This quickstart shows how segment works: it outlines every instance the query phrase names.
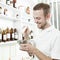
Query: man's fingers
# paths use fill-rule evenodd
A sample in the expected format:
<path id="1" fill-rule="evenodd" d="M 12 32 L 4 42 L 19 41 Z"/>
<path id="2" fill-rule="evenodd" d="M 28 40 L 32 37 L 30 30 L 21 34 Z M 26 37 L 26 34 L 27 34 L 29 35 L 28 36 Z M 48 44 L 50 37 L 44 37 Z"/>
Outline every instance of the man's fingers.
<path id="1" fill-rule="evenodd" d="M 20 46 L 22 47 L 19 49 L 26 51 L 30 50 L 29 49 L 27 45 L 28 44 L 21 44 Z"/>

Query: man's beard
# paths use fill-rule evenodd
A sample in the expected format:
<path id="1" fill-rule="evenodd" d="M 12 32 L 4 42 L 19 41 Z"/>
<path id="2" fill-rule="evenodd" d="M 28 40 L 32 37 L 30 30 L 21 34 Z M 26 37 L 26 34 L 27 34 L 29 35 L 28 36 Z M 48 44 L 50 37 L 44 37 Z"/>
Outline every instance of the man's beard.
<path id="1" fill-rule="evenodd" d="M 40 29 L 45 29 L 45 26 L 48 24 L 46 23 L 43 25 L 39 25 L 38 27 L 38 25 L 36 26 Z M 40 22 L 40 24 L 41 24 L 41 23 Z"/>

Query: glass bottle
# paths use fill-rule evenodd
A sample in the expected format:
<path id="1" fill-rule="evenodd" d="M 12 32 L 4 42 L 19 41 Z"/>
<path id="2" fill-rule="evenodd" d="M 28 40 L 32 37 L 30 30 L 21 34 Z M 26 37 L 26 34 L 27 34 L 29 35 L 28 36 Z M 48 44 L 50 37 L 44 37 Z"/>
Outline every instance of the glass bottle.
<path id="1" fill-rule="evenodd" d="M 15 6 L 16 0 L 13 0 L 13 7 L 16 8 Z"/>
<path id="2" fill-rule="evenodd" d="M 6 4 L 9 5 L 10 5 L 10 0 L 6 0 Z"/>
<path id="3" fill-rule="evenodd" d="M 6 30 L 6 33 L 7 41 L 10 41 L 10 32 L 8 27 Z"/>
<path id="4" fill-rule="evenodd" d="M 14 40 L 18 40 L 18 32 L 16 28 L 14 30 Z"/>
<path id="5" fill-rule="evenodd" d="M 10 40 L 14 40 L 14 32 L 12 27 L 10 30 Z"/>
<path id="6" fill-rule="evenodd" d="M 6 38 L 6 32 L 7 31 L 3 30 L 2 35 L 2 42 L 6 42 L 7 41 Z"/>

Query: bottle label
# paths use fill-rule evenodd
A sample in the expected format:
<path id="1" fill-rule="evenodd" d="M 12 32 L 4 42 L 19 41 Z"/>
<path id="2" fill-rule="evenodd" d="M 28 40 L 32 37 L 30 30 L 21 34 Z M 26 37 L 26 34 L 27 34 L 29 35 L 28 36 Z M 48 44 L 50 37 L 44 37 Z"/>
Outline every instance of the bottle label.
<path id="1" fill-rule="evenodd" d="M 15 33 L 15 39 L 18 39 L 18 35 L 19 34 Z"/>
<path id="2" fill-rule="evenodd" d="M 14 38 L 14 33 L 12 33 L 12 38 Z"/>
<path id="3" fill-rule="evenodd" d="M 8 6 L 10 3 L 10 1 L 7 1 Z"/>
<path id="4" fill-rule="evenodd" d="M 7 36 L 7 38 L 11 39 L 10 38 L 10 33 L 8 33 Z"/>
<path id="5" fill-rule="evenodd" d="M 2 40 L 2 34 L 0 34 L 0 40 Z"/>
<path id="6" fill-rule="evenodd" d="M 15 35 L 15 39 L 18 39 L 18 35 Z"/>
<path id="7" fill-rule="evenodd" d="M 3 40 L 6 40 L 6 35 L 3 35 Z"/>

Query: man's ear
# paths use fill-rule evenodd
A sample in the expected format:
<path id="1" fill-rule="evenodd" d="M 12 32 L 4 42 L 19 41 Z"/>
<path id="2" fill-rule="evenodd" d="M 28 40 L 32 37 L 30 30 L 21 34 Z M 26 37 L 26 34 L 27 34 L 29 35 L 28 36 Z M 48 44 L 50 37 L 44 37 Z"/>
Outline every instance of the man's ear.
<path id="1" fill-rule="evenodd" d="M 48 21 L 49 18 L 50 20 L 50 13 L 48 13 L 46 17 Z"/>

